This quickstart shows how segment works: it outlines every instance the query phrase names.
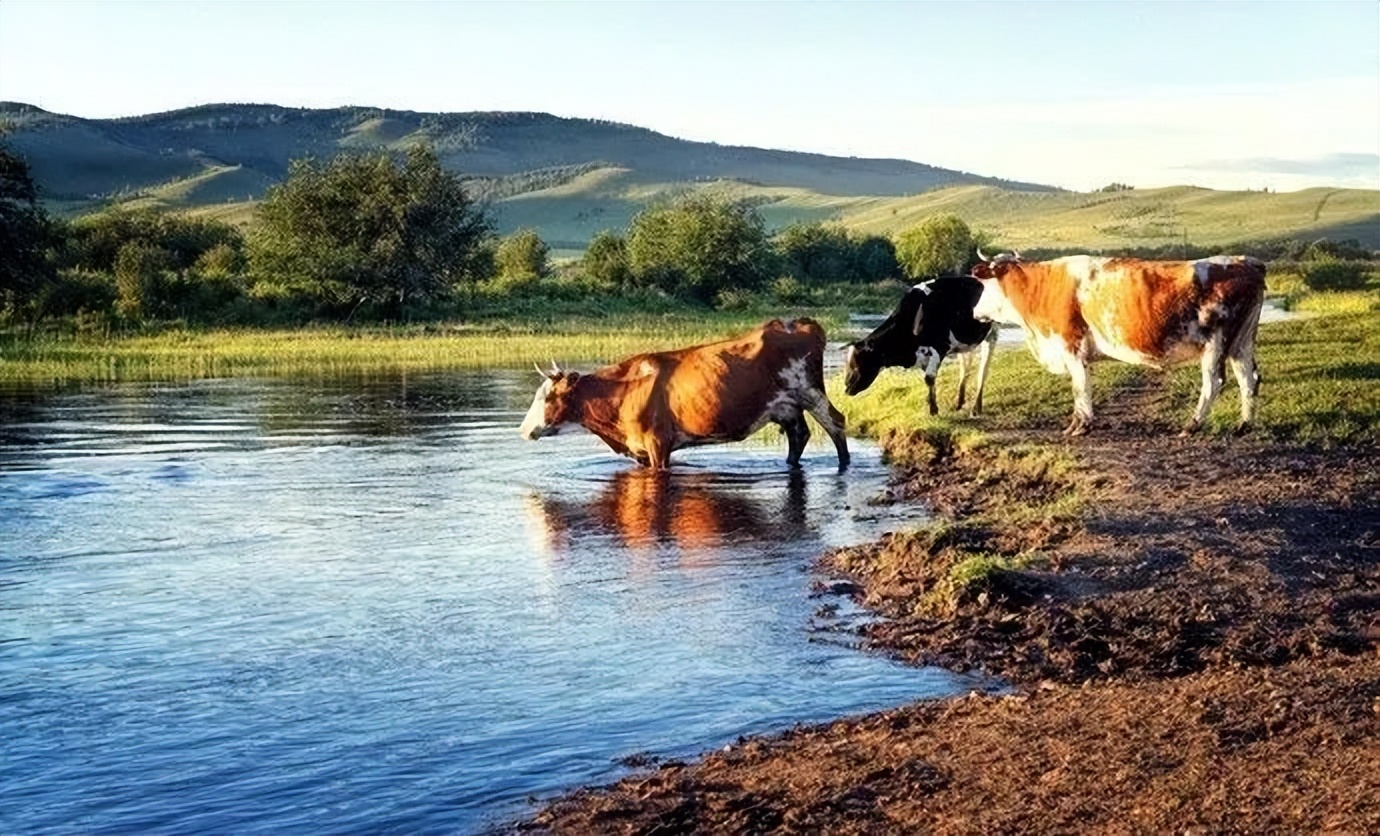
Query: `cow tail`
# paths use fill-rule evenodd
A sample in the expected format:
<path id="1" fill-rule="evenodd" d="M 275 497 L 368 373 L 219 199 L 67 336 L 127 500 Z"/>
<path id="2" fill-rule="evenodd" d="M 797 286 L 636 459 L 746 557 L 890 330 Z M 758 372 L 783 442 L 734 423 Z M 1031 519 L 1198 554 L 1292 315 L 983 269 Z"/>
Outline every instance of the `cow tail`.
<path id="1" fill-rule="evenodd" d="M 1264 265 L 1260 263 L 1261 279 L 1250 302 L 1250 310 L 1236 321 L 1236 326 L 1232 333 L 1228 334 L 1226 356 L 1235 358 L 1240 356 L 1242 352 L 1252 350 L 1258 329 L 1259 322 L 1263 308 L 1265 289 L 1264 274 Z"/>

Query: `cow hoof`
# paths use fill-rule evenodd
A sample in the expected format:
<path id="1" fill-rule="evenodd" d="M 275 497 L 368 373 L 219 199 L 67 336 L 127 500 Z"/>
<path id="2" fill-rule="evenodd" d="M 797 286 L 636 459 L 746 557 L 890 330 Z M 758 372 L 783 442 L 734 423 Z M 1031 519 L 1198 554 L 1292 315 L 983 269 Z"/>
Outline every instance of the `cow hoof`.
<path id="1" fill-rule="evenodd" d="M 1188 438 L 1193 436 L 1198 430 L 1200 425 L 1194 423 L 1190 423 L 1184 427 L 1178 435 L 1179 438 Z"/>
<path id="2" fill-rule="evenodd" d="M 1232 437 L 1240 437 L 1248 433 L 1251 429 L 1251 425 L 1248 421 L 1237 425 L 1232 433 Z"/>

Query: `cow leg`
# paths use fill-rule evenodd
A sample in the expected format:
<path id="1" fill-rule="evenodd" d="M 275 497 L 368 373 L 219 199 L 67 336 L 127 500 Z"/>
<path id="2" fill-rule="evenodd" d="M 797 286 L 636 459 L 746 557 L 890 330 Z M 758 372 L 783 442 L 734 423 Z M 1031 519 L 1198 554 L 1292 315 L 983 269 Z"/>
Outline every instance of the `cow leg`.
<path id="1" fill-rule="evenodd" d="M 801 456 L 811 434 L 803 415 L 799 415 L 792 420 L 783 421 L 779 423 L 788 441 L 788 465 L 793 468 L 798 467 Z"/>
<path id="2" fill-rule="evenodd" d="M 851 459 L 847 446 L 845 433 L 846 419 L 830 402 L 822 390 L 812 389 L 805 393 L 806 407 L 812 416 L 834 443 L 837 453 L 840 471 L 847 468 Z"/>
<path id="3" fill-rule="evenodd" d="M 1191 419 L 1181 432 L 1181 436 L 1190 435 L 1201 427 L 1220 392 L 1224 381 L 1224 336 L 1219 329 L 1205 345 L 1200 361 L 1202 384 L 1197 405 Z"/>
<path id="4" fill-rule="evenodd" d="M 1087 432 L 1092 422 L 1093 412 L 1089 375 L 1086 363 L 1081 359 L 1070 355 L 1066 359 L 1066 368 L 1071 379 L 1074 398 L 1074 413 L 1070 422 L 1063 432 L 1067 436 L 1081 436 Z"/>
<path id="5" fill-rule="evenodd" d="M 977 350 L 977 355 L 976 359 L 977 369 L 976 389 L 971 414 L 977 416 L 982 414 L 983 402 L 983 395 L 991 358 L 995 349 L 997 330 L 995 326 L 990 331 L 988 338 L 984 340 Z"/>
<path id="6" fill-rule="evenodd" d="M 929 415 L 934 416 L 938 414 L 938 406 L 935 393 L 935 382 L 944 354 L 936 349 L 922 346 L 917 352 L 917 360 L 924 363 L 923 373 L 927 389 Z"/>
<path id="7" fill-rule="evenodd" d="M 671 445 L 662 443 L 659 439 L 652 437 L 647 437 L 644 442 L 646 459 L 645 464 L 655 471 L 670 469 L 670 461 Z"/>
<path id="8" fill-rule="evenodd" d="M 1246 431 L 1254 418 L 1257 396 L 1261 380 L 1254 357 L 1255 343 L 1255 335 L 1253 327 L 1249 333 L 1242 335 L 1234 346 L 1228 359 L 1240 391 L 1240 422 L 1234 432 L 1240 434 Z"/>
<path id="9" fill-rule="evenodd" d="M 960 411 L 964 408 L 966 397 L 966 393 L 967 379 L 969 375 L 969 367 L 973 358 L 971 352 L 965 352 L 958 355 L 957 361 L 958 365 L 957 397 L 955 404 L 955 410 Z"/>

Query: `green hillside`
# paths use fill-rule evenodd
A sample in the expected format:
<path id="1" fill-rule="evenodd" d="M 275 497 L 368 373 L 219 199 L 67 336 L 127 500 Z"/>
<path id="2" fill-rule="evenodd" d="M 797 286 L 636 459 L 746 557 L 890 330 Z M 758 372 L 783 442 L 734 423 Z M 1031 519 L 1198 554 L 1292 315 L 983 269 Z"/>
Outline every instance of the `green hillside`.
<path id="1" fill-rule="evenodd" d="M 635 213 L 657 201 L 690 190 L 710 191 L 752 201 L 774 229 L 798 221 L 835 221 L 861 231 L 889 234 L 939 212 L 952 212 L 1005 246 L 1110 250 L 1182 243 L 1211 246 L 1282 237 L 1353 239 L 1380 250 L 1380 191 L 1320 189 L 1288 193 L 1224 192 L 1188 187 L 1075 194 L 1035 184 L 1004 181 L 902 160 L 848 158 L 680 140 L 634 126 L 532 113 L 420 113 L 359 107 L 314 110 L 262 105 L 211 105 L 123 119 L 91 120 L 51 113 L 29 105 L 0 102 L 0 119 L 14 129 L 5 140 L 27 158 L 50 206 L 67 215 L 114 203 L 163 207 L 247 224 L 255 201 L 284 176 L 290 160 L 305 156 L 328 157 L 345 150 L 402 149 L 422 140 L 433 145 L 446 168 L 462 173 L 491 209 L 501 233 L 530 226 L 559 254 L 577 253 L 596 231 L 623 229 Z"/>

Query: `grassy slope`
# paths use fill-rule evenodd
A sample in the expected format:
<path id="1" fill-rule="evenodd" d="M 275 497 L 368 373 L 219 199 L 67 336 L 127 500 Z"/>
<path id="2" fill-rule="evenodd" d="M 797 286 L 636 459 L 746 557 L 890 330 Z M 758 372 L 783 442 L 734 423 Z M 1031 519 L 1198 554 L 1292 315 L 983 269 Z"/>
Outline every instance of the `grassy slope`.
<path id="1" fill-rule="evenodd" d="M 990 232 L 999 244 L 1010 247 L 1070 247 L 1103 250 L 1190 242 L 1210 246 L 1281 237 L 1357 238 L 1369 247 L 1380 247 L 1380 195 L 1373 191 L 1318 188 L 1289 193 L 1229 192 L 1180 187 L 1101 194 L 1013 192 L 989 186 L 963 186 L 940 189 L 906 197 L 838 197 L 796 188 L 754 186 L 728 181 L 700 184 L 644 182 L 630 173 L 600 171 L 559 187 L 501 200 L 496 207 L 502 228 L 533 227 L 553 243 L 585 240 L 600 229 L 622 230 L 634 213 L 654 199 L 691 187 L 755 201 L 771 227 L 778 228 L 794 221 L 832 220 L 858 231 L 891 235 L 937 213 L 955 213 L 975 229 Z"/>
<path id="2" fill-rule="evenodd" d="M 86 120 L 7 106 L 18 130 L 7 140 L 31 160 L 38 180 L 65 214 L 91 207 L 90 196 L 132 192 L 139 203 L 193 211 L 243 223 L 252 218 L 252 201 L 283 174 L 289 159 L 306 155 L 328 156 L 342 149 L 401 148 L 421 139 L 433 142 L 448 167 L 467 173 L 499 178 L 549 167 L 608 163 L 563 185 L 501 199 L 494 206 L 501 233 L 531 226 L 558 251 L 577 250 L 599 229 L 623 230 L 632 216 L 653 201 L 687 189 L 710 189 L 755 201 L 773 229 L 795 221 L 835 220 L 862 232 L 893 233 L 938 212 L 953 212 L 1006 246 L 1112 249 L 1189 242 L 1207 246 L 1283 236 L 1353 238 L 1380 249 L 1380 192 L 1363 190 L 1315 189 L 1292 193 L 1220 192 L 1188 187 L 1091 194 L 1009 190 L 982 178 L 903 161 L 854 159 L 687 142 L 630 126 L 533 114 L 426 114 L 358 108 L 300 110 L 270 106 L 212 105 L 180 111 L 116 120 Z"/>

